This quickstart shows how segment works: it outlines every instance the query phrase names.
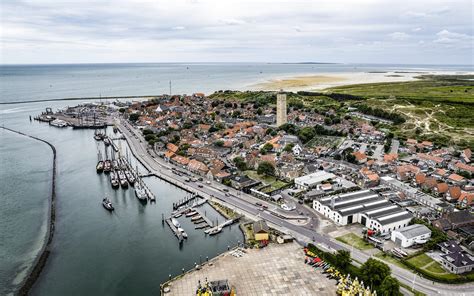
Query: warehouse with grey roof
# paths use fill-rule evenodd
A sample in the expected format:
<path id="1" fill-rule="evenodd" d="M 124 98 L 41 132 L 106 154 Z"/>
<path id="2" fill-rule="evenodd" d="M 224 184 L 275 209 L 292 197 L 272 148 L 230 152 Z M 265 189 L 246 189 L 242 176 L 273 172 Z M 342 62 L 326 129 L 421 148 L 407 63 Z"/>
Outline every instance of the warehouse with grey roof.
<path id="1" fill-rule="evenodd" d="M 394 230 L 407 226 L 413 216 L 405 210 L 383 198 L 376 192 L 369 190 L 361 190 L 359 191 L 320 198 L 313 201 L 313 208 L 320 213 L 340 225 L 345 225 L 355 223 L 359 223 L 370 229 L 383 233 L 387 233 Z"/>

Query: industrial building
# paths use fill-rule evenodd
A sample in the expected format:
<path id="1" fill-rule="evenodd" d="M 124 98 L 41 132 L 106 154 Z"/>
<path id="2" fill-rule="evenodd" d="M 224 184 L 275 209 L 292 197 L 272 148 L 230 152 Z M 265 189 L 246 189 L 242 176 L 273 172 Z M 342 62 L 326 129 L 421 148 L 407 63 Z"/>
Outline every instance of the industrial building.
<path id="1" fill-rule="evenodd" d="M 322 183 L 331 179 L 334 180 L 337 176 L 332 173 L 331 173 L 324 171 L 317 171 L 317 172 L 300 177 L 294 179 L 295 185 L 296 188 L 306 190 L 316 187 L 317 185 Z"/>
<path id="2" fill-rule="evenodd" d="M 320 213 L 340 225 L 359 223 L 368 228 L 385 234 L 391 231 L 407 226 L 413 217 L 410 213 L 396 205 L 379 196 L 379 194 L 370 190 L 359 191 L 343 194 L 320 198 L 313 201 L 313 208 Z"/>
<path id="3" fill-rule="evenodd" d="M 415 244 L 422 244 L 426 243 L 431 236 L 431 230 L 424 225 L 420 224 L 416 224 L 392 231 L 391 236 L 391 240 L 399 245 L 404 248 L 410 247 Z"/>

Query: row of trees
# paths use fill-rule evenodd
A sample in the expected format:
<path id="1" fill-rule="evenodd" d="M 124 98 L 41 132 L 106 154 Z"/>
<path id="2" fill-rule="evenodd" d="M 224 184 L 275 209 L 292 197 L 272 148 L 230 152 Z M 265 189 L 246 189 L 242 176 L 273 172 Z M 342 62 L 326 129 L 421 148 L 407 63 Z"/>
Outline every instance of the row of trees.
<path id="1" fill-rule="evenodd" d="M 313 127 L 307 127 L 299 128 L 293 124 L 287 123 L 282 125 L 277 129 L 283 130 L 287 133 L 292 135 L 296 135 L 301 140 L 303 144 L 307 143 L 317 135 L 330 136 L 346 136 L 346 134 L 340 131 L 333 129 L 328 129 L 321 125 L 316 125 Z"/>
<path id="2" fill-rule="evenodd" d="M 391 276 L 391 271 L 388 265 L 378 260 L 370 258 L 359 268 L 351 264 L 352 260 L 350 256 L 350 252 L 345 250 L 339 250 L 335 254 L 324 252 L 317 248 L 317 247 L 309 243 L 308 249 L 316 254 L 326 261 L 338 268 L 341 273 L 350 274 L 352 278 L 358 277 L 360 281 L 363 280 L 365 284 L 370 286 L 373 289 L 377 290 L 378 295 L 393 296 L 398 296 L 402 294 L 399 291 L 400 286 L 398 280 Z"/>
<path id="3" fill-rule="evenodd" d="M 401 124 L 405 122 L 405 118 L 397 113 L 389 112 L 379 108 L 373 108 L 363 104 L 357 106 L 359 112 L 369 115 L 385 119 L 390 120 L 394 122 L 394 124 Z"/>

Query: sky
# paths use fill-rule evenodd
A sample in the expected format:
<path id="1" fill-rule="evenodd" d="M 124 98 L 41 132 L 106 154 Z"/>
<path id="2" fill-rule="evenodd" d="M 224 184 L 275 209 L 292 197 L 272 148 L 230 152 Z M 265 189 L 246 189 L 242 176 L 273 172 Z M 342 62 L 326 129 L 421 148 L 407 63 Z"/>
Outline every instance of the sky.
<path id="1" fill-rule="evenodd" d="M 104 1 L 96 0 L 44 0 L 40 1 L 2 0 L 0 4 L 0 64 L 94 63 L 149 62 L 324 62 L 351 63 L 430 64 L 453 64 L 474 65 L 473 20 L 474 9 L 472 0 L 453 0 L 449 1 L 429 0 L 304 0 L 214 0 L 157 0 L 153 1 L 117 0 Z"/>

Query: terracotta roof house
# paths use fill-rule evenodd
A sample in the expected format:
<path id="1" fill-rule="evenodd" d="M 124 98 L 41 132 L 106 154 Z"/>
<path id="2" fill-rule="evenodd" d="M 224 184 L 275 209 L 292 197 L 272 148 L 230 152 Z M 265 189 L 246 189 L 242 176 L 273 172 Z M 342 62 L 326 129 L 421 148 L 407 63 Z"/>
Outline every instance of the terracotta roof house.
<path id="1" fill-rule="evenodd" d="M 353 154 L 355 157 L 357 162 L 360 164 L 367 162 L 367 156 L 365 155 L 366 154 L 359 151 L 355 151 L 357 152 L 353 152 Z"/>
<path id="2" fill-rule="evenodd" d="M 415 178 L 416 184 L 420 185 L 424 183 L 426 180 L 426 175 L 423 173 L 419 173 L 417 174 L 416 174 Z"/>
<path id="3" fill-rule="evenodd" d="M 439 183 L 436 185 L 436 189 L 435 189 L 439 196 L 440 195 L 444 195 L 447 191 L 448 193 L 448 188 L 449 190 L 448 184 L 444 183 Z"/>
<path id="4" fill-rule="evenodd" d="M 457 174 L 453 174 L 455 173 L 451 174 L 448 178 L 449 181 L 451 181 L 456 184 L 463 184 L 465 182 L 465 178 L 464 177 Z"/>
<path id="5" fill-rule="evenodd" d="M 203 163 L 197 160 L 193 159 L 189 161 L 188 166 L 188 170 L 189 170 L 196 173 L 201 175 L 205 175 L 209 170 L 207 166 Z"/>
<path id="6" fill-rule="evenodd" d="M 186 166 L 190 162 L 189 158 L 178 155 L 177 155 L 175 156 L 174 156 L 171 160 L 176 163 L 180 165 Z"/>
<path id="7" fill-rule="evenodd" d="M 455 165 L 456 169 L 472 173 L 474 173 L 474 166 L 468 165 L 461 162 L 457 162 Z"/>
<path id="8" fill-rule="evenodd" d="M 458 199 L 458 201 L 459 205 L 463 208 L 473 205 L 474 197 L 474 193 L 470 193 L 463 191 Z"/>
<path id="9" fill-rule="evenodd" d="M 437 181 L 436 179 L 432 177 L 428 177 L 422 185 L 423 188 L 428 189 L 432 189 L 436 187 L 437 185 Z"/>
<path id="10" fill-rule="evenodd" d="M 167 149 L 175 153 L 179 150 L 179 147 L 172 143 L 168 143 L 167 145 Z"/>
<path id="11" fill-rule="evenodd" d="M 458 186 L 453 186 L 449 188 L 447 198 L 448 200 L 455 199 L 453 200 L 458 200 L 461 195 L 461 188 Z"/>
<path id="12" fill-rule="evenodd" d="M 461 154 L 461 157 L 462 155 L 464 161 L 467 163 L 469 163 L 471 161 L 472 155 L 472 151 L 468 148 L 466 148 L 466 150 L 465 148 Z"/>

